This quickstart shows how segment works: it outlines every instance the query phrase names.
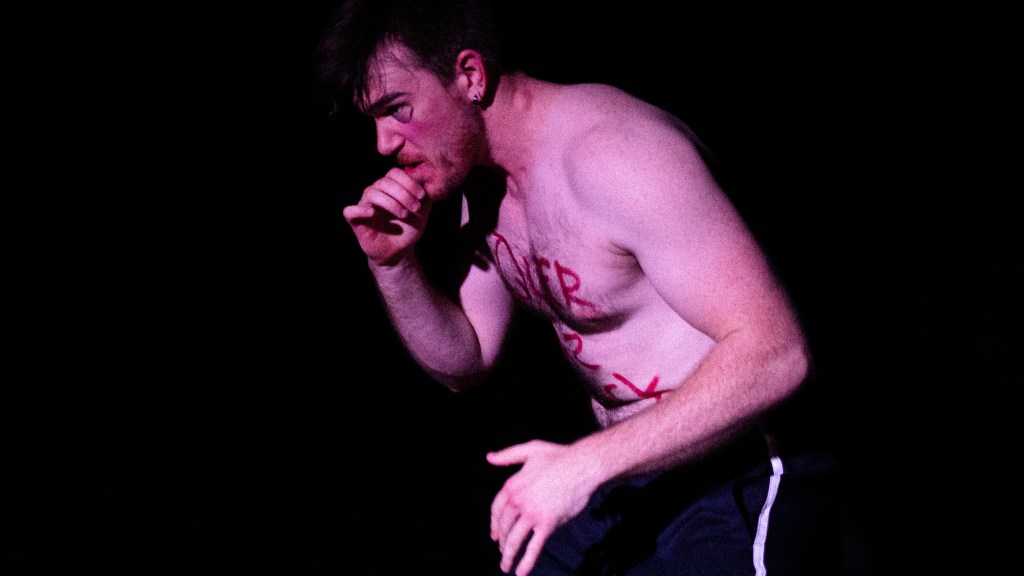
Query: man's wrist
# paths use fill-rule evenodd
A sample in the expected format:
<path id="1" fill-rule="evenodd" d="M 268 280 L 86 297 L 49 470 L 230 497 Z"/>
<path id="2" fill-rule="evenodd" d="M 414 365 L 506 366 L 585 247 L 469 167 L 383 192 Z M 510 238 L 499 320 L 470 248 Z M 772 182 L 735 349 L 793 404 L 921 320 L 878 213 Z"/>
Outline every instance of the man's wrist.
<path id="1" fill-rule="evenodd" d="M 367 264 L 372 274 L 376 277 L 401 275 L 418 269 L 418 262 L 413 254 L 406 254 L 389 260 L 377 261 L 367 256 Z"/>

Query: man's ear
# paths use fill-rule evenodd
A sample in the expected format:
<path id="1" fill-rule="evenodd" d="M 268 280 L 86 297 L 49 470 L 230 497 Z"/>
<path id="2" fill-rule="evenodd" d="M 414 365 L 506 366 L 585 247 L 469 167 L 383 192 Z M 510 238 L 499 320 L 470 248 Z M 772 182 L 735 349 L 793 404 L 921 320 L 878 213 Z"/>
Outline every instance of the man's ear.
<path id="1" fill-rule="evenodd" d="M 466 49 L 459 53 L 456 60 L 455 83 L 458 90 L 468 101 L 477 105 L 482 105 L 487 93 L 488 86 L 486 69 L 481 54 L 474 50 Z"/>

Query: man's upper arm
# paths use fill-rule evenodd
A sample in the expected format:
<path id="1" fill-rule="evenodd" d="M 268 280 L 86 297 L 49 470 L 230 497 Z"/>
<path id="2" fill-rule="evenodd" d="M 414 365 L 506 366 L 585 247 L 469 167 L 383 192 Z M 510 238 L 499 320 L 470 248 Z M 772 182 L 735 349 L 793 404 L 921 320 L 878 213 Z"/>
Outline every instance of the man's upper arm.
<path id="1" fill-rule="evenodd" d="M 488 370 L 493 367 L 501 353 L 515 309 L 515 302 L 500 276 L 486 248 L 486 229 L 473 229 L 469 225 L 468 204 L 464 199 L 461 223 L 472 251 L 465 275 L 459 287 L 458 294 L 461 307 L 472 325 L 479 341 L 482 360 Z"/>
<path id="2" fill-rule="evenodd" d="M 634 257 L 660 296 L 688 322 L 716 340 L 740 329 L 773 330 L 794 328 L 788 302 L 755 238 L 708 169 L 695 146 L 685 135 L 669 126 L 657 125 L 627 146 L 611 137 L 592 149 L 597 153 L 577 164 L 594 195 L 593 209 L 603 211 L 602 221 L 609 222 L 612 241 Z"/>

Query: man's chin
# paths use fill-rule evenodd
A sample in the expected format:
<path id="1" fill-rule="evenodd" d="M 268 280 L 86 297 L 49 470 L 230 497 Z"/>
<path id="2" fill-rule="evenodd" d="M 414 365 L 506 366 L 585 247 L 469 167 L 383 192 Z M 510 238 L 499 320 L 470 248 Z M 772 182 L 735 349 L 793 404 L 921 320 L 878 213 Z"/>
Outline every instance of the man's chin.
<path id="1" fill-rule="evenodd" d="M 425 187 L 425 191 L 427 192 L 427 196 L 435 202 L 442 202 L 451 198 L 456 195 L 456 188 L 446 187 L 442 188 L 432 187 Z"/>
<path id="2" fill-rule="evenodd" d="M 448 182 L 441 183 L 431 180 L 421 183 L 428 196 L 435 202 L 443 201 L 456 195 L 459 188 L 457 184 L 448 183 Z"/>

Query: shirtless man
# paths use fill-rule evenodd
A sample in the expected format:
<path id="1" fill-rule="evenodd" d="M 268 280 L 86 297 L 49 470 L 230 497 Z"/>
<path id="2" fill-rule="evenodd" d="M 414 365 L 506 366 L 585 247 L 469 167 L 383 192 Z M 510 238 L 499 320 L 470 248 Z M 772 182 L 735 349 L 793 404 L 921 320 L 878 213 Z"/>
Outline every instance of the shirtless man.
<path id="1" fill-rule="evenodd" d="M 342 12 L 325 38 L 326 72 L 376 125 L 378 151 L 397 163 L 342 212 L 363 251 L 394 326 L 411 355 L 428 374 L 454 392 L 484 381 L 500 356 L 514 312 L 525 307 L 548 318 L 591 397 L 600 430 L 567 445 L 535 440 L 487 454 L 490 464 L 516 467 L 492 502 L 490 531 L 501 552 L 500 569 L 519 575 L 603 573 L 656 574 L 761 574 L 777 564 L 796 574 L 801 563 L 774 551 L 768 528 L 773 507 L 785 504 L 779 482 L 786 465 L 763 425 L 768 415 L 798 391 L 809 375 L 808 346 L 792 305 L 757 242 L 706 166 L 695 140 L 678 118 L 612 87 L 597 84 L 561 85 L 500 68 L 496 55 L 476 31 L 475 5 L 397 9 L 386 24 L 369 13 L 387 2 L 373 0 Z M 416 251 L 434 204 L 462 201 L 462 223 L 470 252 L 455 294 L 432 285 Z M 667 502 L 618 510 L 607 519 L 588 511 L 615 510 L 614 493 L 647 494 Z M 491 170 L 504 181 L 504 191 L 476 190 L 464 187 L 473 169 Z M 401 35 L 411 27 L 423 32 L 441 30 L 429 46 Z M 657 526 L 646 539 L 630 518 L 645 518 Z M 812 556 L 796 542 L 787 554 Z M 346 59 L 356 65 L 348 70 L 336 63 Z M 657 518 L 663 506 L 672 518 Z"/>

